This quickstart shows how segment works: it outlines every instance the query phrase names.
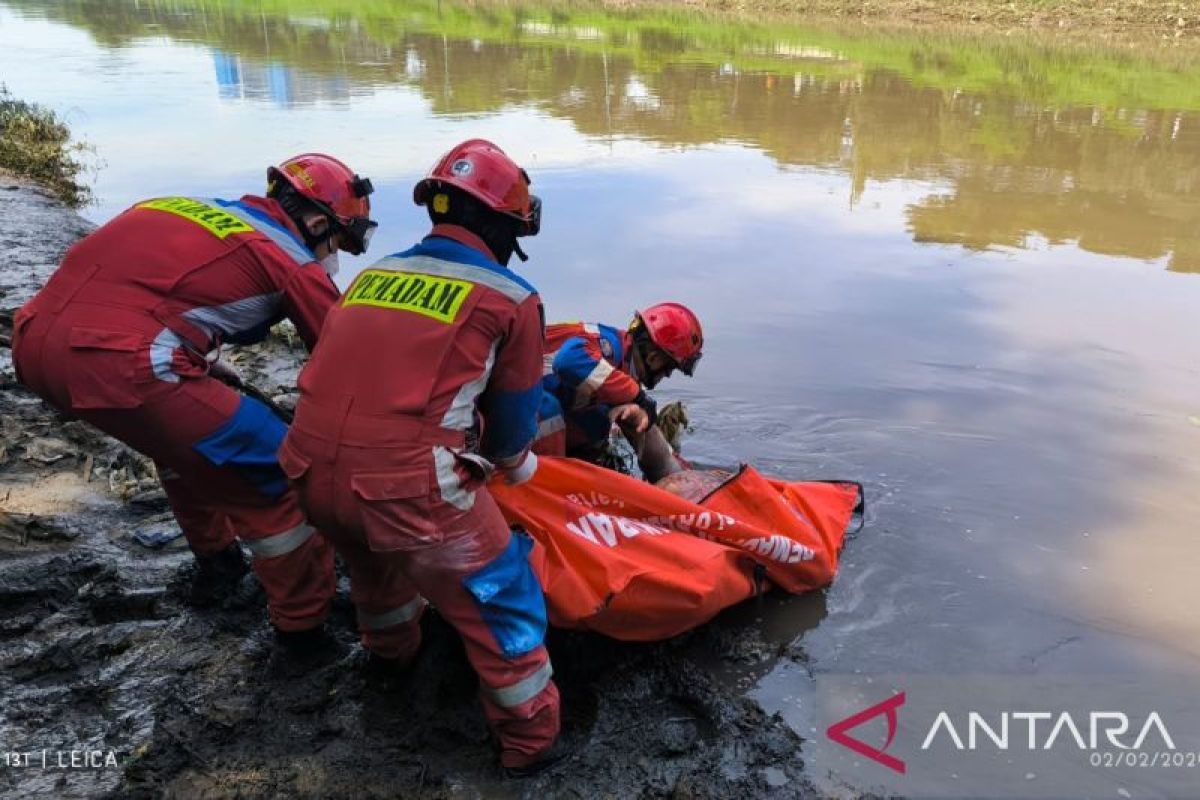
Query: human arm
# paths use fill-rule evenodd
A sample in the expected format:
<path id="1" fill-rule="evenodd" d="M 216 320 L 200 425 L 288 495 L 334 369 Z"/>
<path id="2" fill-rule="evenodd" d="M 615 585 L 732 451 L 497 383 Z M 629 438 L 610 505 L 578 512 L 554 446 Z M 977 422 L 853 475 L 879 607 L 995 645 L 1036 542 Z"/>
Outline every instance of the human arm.
<path id="1" fill-rule="evenodd" d="M 505 335 L 499 344 L 489 382 L 480 400 L 479 409 L 484 421 L 480 452 L 503 471 L 510 482 L 519 483 L 529 478 L 536 467 L 536 457 L 528 451 L 537 433 L 537 415 L 542 396 L 541 382 L 543 331 L 541 303 L 537 295 L 531 295 L 518 305 Z"/>
<path id="2" fill-rule="evenodd" d="M 560 382 L 574 397 L 573 407 L 578 408 L 597 403 L 613 406 L 619 406 L 634 402 L 642 390 L 640 384 L 627 373 L 615 367 L 605 359 L 597 341 L 587 337 L 577 336 L 565 341 L 556 354 L 552 367 Z"/>

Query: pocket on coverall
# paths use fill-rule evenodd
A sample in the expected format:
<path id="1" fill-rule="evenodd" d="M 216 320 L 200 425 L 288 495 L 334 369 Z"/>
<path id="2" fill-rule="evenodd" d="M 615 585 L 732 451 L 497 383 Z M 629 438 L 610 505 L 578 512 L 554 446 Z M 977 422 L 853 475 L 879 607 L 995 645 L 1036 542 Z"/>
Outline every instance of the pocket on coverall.
<path id="1" fill-rule="evenodd" d="M 130 409 L 142 406 L 142 400 L 135 387 L 135 379 L 138 362 L 146 343 L 142 334 L 124 331 L 115 331 L 91 327 L 73 327 L 69 333 L 68 344 L 71 349 L 71 358 L 69 366 L 68 389 L 73 410 L 96 409 Z"/>
<path id="2" fill-rule="evenodd" d="M 359 512 L 369 549 L 375 552 L 388 552 L 418 549 L 441 543 L 443 535 L 432 520 L 432 501 L 430 495 L 430 470 L 426 465 L 409 468 L 356 474 L 351 477 L 351 488 L 359 503 Z"/>
<path id="3" fill-rule="evenodd" d="M 289 445 L 286 438 L 276 455 L 281 469 L 290 482 L 299 488 L 305 475 L 311 467 L 311 460 L 295 452 Z"/>

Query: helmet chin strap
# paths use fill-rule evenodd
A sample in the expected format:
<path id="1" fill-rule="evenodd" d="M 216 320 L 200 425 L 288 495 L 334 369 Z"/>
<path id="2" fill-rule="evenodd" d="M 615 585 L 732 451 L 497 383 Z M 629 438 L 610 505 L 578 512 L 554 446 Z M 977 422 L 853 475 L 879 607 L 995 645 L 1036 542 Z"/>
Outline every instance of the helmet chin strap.
<path id="1" fill-rule="evenodd" d="M 296 191 L 288 187 L 280 192 L 277 200 L 299 230 L 308 248 L 315 251 L 316 247 L 325 242 L 332 244 L 332 240 L 335 233 L 333 222 L 326 216 L 328 226 L 327 230 L 319 234 L 310 233 L 304 217 L 313 212 L 322 213 L 319 209 L 315 209 Z"/>
<path id="2" fill-rule="evenodd" d="M 647 358 L 647 344 L 640 335 L 634 343 L 634 356 L 630 358 L 630 374 L 640 385 L 653 389 L 658 383 L 654 371 L 650 369 Z M 640 361 L 641 367 L 637 366 Z"/>
<path id="3" fill-rule="evenodd" d="M 518 241 L 514 237 L 513 244 L 513 252 L 523 263 L 529 260 L 527 255 L 520 246 Z"/>

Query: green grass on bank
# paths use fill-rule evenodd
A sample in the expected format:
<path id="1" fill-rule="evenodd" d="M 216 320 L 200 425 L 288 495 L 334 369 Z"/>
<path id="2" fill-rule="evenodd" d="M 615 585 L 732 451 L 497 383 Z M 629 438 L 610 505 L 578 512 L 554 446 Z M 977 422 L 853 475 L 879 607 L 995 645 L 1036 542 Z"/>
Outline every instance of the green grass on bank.
<path id="1" fill-rule="evenodd" d="M 71 207 L 79 207 L 91 199 L 91 190 L 79 180 L 86 168 L 80 156 L 89 149 L 86 145 L 71 141 L 70 129 L 53 111 L 12 97 L 5 86 L 0 85 L 0 168 L 40 184 Z"/>

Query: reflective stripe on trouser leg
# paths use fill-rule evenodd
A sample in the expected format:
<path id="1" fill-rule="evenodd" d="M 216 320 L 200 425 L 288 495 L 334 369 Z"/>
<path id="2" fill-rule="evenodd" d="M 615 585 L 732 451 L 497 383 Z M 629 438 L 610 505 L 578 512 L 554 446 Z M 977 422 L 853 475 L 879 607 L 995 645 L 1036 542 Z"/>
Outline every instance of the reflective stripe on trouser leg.
<path id="1" fill-rule="evenodd" d="M 512 708 L 528 702 L 536 697 L 549 685 L 553 672 L 552 665 L 548 659 L 541 667 L 532 674 L 517 682 L 503 687 L 483 687 L 484 693 L 501 708 Z"/>
<path id="2" fill-rule="evenodd" d="M 501 763 L 513 767 L 536 758 L 553 744 L 559 729 L 559 695 L 552 679 L 547 681 L 541 692 L 527 702 L 508 708 L 497 703 L 489 689 L 503 689 L 543 669 L 549 658 L 542 644 L 528 648 L 534 638 L 540 642 L 541 634 L 536 632 L 532 613 L 502 617 L 516 621 L 527 620 L 529 625 L 505 626 L 507 632 L 520 635 L 497 638 L 497 631 L 485 618 L 485 604 L 497 601 L 508 607 L 508 594 L 495 591 L 516 584 L 523 590 L 525 570 L 518 570 L 520 549 L 509 548 L 513 537 L 501 512 L 485 487 L 475 492 L 475 503 L 468 513 L 455 513 L 449 503 L 439 503 L 433 508 L 446 521 L 443 530 L 449 540 L 461 539 L 470 547 L 440 546 L 416 552 L 409 570 L 416 590 L 438 608 L 439 613 L 462 637 L 467 655 L 480 680 L 479 697 L 489 724 L 501 743 Z M 500 559 L 507 552 L 510 560 Z M 531 603 L 524 610 L 533 611 Z"/>
<path id="3" fill-rule="evenodd" d="M 552 745 L 560 730 L 560 697 L 556 686 L 549 676 L 552 669 L 546 660 L 531 677 L 501 689 L 502 702 L 509 702 L 526 697 L 537 687 L 542 687 L 534 696 L 514 706 L 500 705 L 495 692 L 482 687 L 480 695 L 488 721 L 501 743 L 500 759 L 503 766 L 510 767 L 526 766 L 541 757 Z M 544 648 L 539 648 L 535 657 L 548 658 Z"/>
<path id="4" fill-rule="evenodd" d="M 335 586 L 333 549 L 311 526 L 302 523 L 279 534 L 259 539 L 242 539 L 253 555 L 251 566 L 266 592 L 271 622 L 280 630 L 304 630 L 320 625 L 327 617 Z"/>
<path id="5" fill-rule="evenodd" d="M 427 604 L 424 598 L 418 595 L 411 600 L 390 610 L 380 613 L 369 613 L 359 606 L 357 617 L 363 645 L 368 651 L 383 658 L 408 664 L 415 657 L 421 643 L 421 632 L 419 620 Z"/>
<path id="6" fill-rule="evenodd" d="M 405 623 L 417 618 L 427 603 L 424 598 L 419 595 L 412 600 L 398 607 L 386 612 L 376 614 L 358 610 L 357 617 L 361 629 L 365 631 L 377 631 Z"/>
<path id="7" fill-rule="evenodd" d="M 315 533 L 315 529 L 306 523 L 301 524 L 279 533 L 256 539 L 242 539 L 243 544 L 249 549 L 255 558 L 271 558 L 285 555 L 294 551 L 300 547 Z"/>

